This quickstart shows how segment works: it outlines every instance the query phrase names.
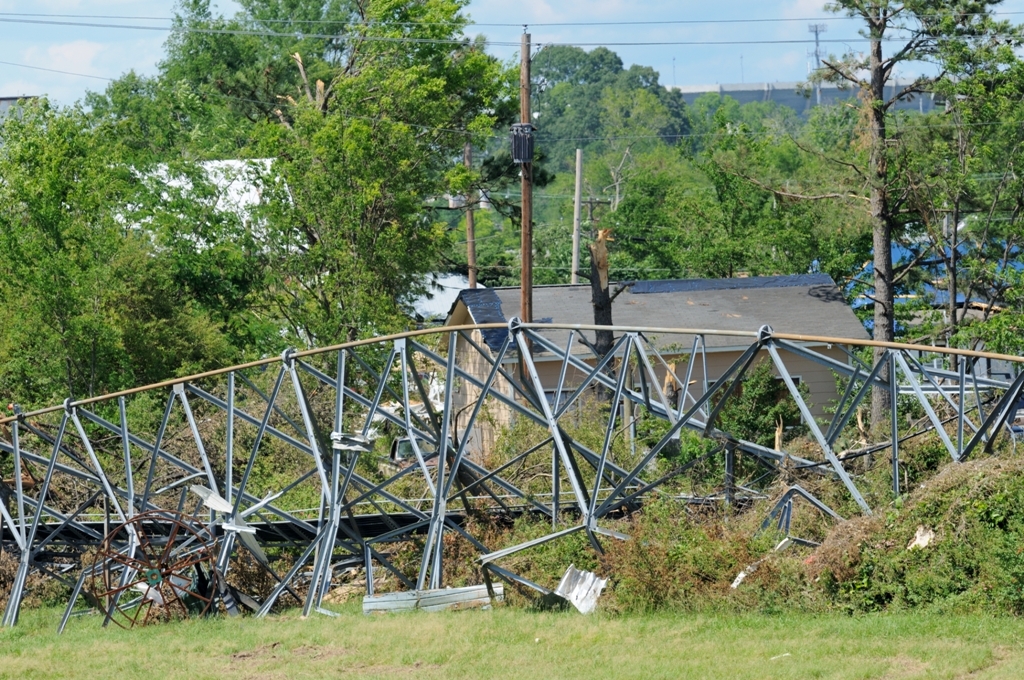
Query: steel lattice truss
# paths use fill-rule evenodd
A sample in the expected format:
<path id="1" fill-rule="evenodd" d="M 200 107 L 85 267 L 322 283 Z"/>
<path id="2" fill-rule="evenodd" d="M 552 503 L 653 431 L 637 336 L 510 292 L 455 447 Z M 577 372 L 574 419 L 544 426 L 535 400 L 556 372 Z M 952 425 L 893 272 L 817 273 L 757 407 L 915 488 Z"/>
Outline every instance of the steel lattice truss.
<path id="1" fill-rule="evenodd" d="M 629 540 L 608 527 L 609 518 L 640 506 L 646 495 L 686 476 L 697 460 L 652 475 L 653 463 L 686 429 L 720 444 L 713 453 L 724 457 L 724 480 L 711 492 L 687 498 L 695 502 L 734 502 L 761 492 L 736 478 L 736 457 L 747 457 L 772 475 L 793 467 L 843 486 L 865 514 L 872 511 L 836 448 L 859 406 L 875 387 L 903 397 L 892 400 L 890 440 L 857 453 L 882 453 L 892 466 L 892 493 L 900 494 L 901 408 L 920 409 L 954 461 L 963 461 L 981 446 L 990 451 L 1000 433 L 1010 436 L 1024 371 L 1011 381 L 974 374 L 985 353 L 776 333 L 767 327 L 748 333 L 685 329 L 615 328 L 615 349 L 602 358 L 586 350 L 593 327 L 509 323 L 434 329 L 301 352 L 126 392 L 79 401 L 5 419 L 0 452 L 11 479 L 3 481 L 2 547 L 20 560 L 2 623 L 16 624 L 28 577 L 37 572 L 65 581 L 74 588 L 61 628 L 80 600 L 106 613 L 105 621 L 134 623 L 143 610 L 207 612 L 213 600 L 234 612 L 240 599 L 265 616 L 283 596 L 300 600 L 306 614 L 320 607 L 337 568 L 365 567 L 367 594 L 374 594 L 374 573 L 390 573 L 407 590 L 443 588 L 446 534 L 471 543 L 486 578 L 548 591 L 502 566 L 504 557 L 582 531 L 598 551 L 606 540 Z M 760 359 L 770 360 L 800 412 L 819 455 L 801 457 L 731 436 L 715 427 L 745 373 Z M 472 513 L 515 516 L 528 512 L 551 519 L 551 533 L 519 545 L 490 545 L 465 527 Z M 787 365 L 796 358 L 822 364 L 837 375 L 842 395 L 828 421 L 819 424 Z M 534 425 L 544 438 L 498 461 L 472 448 L 497 411 Z M 241 550 L 272 571 L 277 586 L 258 602 L 223 585 Z M 601 446 L 589 447 L 568 435 L 567 424 L 597 393 L 606 404 Z M 656 443 L 625 455 L 616 453 L 615 437 L 640 416 L 665 420 L 664 433 Z M 705 339 L 730 334 L 746 347 L 713 385 L 707 385 Z M 791 485 L 764 520 L 787 533 L 796 498 L 839 520 L 838 514 L 799 485 Z M 411 463 L 377 474 L 373 441 L 382 434 L 408 442 Z M 848 346 L 876 344 L 876 362 L 841 361 L 807 346 L 811 342 Z M 415 579 L 393 564 L 387 546 L 414 538 L 420 552 Z M 254 470 L 272 469 L 283 459 L 306 471 L 289 479 L 274 478 L 275 489 L 253 489 Z M 657 350 L 654 337 L 686 337 L 682 369 Z M 285 573 L 275 573 L 265 547 L 289 547 L 299 556 Z M 527 459 L 546 461 L 548 475 L 523 482 L 512 474 Z M 165 404 L 160 422 L 132 422 L 142 400 Z M 557 363 L 558 383 L 551 399 L 538 371 L 538 360 Z M 482 331 L 502 336 L 496 352 L 479 342 Z M 549 339 L 554 330 L 569 334 L 565 346 Z M 954 361 L 922 362 L 923 352 Z"/>

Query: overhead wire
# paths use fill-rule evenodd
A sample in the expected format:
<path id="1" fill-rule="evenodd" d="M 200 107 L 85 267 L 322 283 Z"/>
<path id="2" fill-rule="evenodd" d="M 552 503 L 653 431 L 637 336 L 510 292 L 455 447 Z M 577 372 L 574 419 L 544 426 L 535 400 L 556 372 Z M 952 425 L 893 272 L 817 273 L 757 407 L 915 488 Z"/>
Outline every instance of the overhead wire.
<path id="1" fill-rule="evenodd" d="M 145 30 L 181 30 L 193 32 L 241 35 L 259 35 L 273 37 L 300 37 L 334 39 L 341 36 L 330 34 L 311 34 L 307 35 L 278 32 L 225 29 L 207 29 L 187 26 L 169 27 L 148 27 L 119 24 L 88 24 L 77 22 L 52 22 L 42 19 L 31 19 L 27 17 L 48 17 L 169 20 L 169 17 L 145 17 L 117 15 L 57 14 L 0 12 L 0 22 L 53 23 L 72 25 L 119 28 L 137 28 Z M 656 135 L 547 137 L 542 134 L 536 136 L 539 142 L 636 140 L 649 139 L 676 140 L 720 135 L 719 131 Z M 810 43 L 814 40 L 784 40 L 780 41 L 710 41 L 605 43 L 574 43 L 580 45 L 627 45 L 708 44 L 763 44 L 805 42 Z M 650 22 L 661 24 L 759 23 L 793 21 L 787 18 L 771 19 L 755 19 L 689 20 Z M 7 61 L 0 61 L 4 65 L 111 82 L 114 78 L 74 72 Z M 465 40 L 448 40 L 409 38 L 395 38 L 383 36 L 359 36 L 360 39 L 406 42 L 435 42 L 464 44 Z M 901 125 L 905 129 L 919 127 L 968 127 L 1001 124 L 997 123 L 940 124 Z M 420 129 L 461 134 L 470 134 L 464 130 L 421 125 L 386 119 Z M 267 102 L 247 99 L 219 92 L 208 93 L 228 99 L 265 105 Z M 554 22 L 547 25 L 601 25 L 603 22 Z M 441 25 L 436 22 L 395 22 L 399 25 Z M 648 22 L 604 22 L 610 24 L 643 24 Z M 307 23 L 319 22 L 336 23 L 326 20 L 298 20 Z M 999 15 L 1024 14 L 1024 12 L 1004 12 Z M 353 116 L 370 120 L 386 120 L 380 118 Z M 772 131 L 762 131 L 763 136 L 772 135 Z M 284 22 L 289 20 L 267 20 L 271 22 Z M 744 133 L 753 138 L 754 132 Z M 849 42 L 836 38 L 835 42 Z M 492 138 L 504 136 L 496 133 Z M 359 25 L 373 25 L 369 22 Z M 518 26 L 522 24 L 508 24 Z"/>
<path id="2" fill-rule="evenodd" d="M 350 37 L 344 34 L 310 33 L 244 29 L 198 27 L 194 25 L 160 26 L 136 24 L 87 22 L 0 15 L 0 23 L 4 23 L 169 32 L 178 32 L 219 35 L 335 40 Z M 535 43 L 536 47 L 553 46 L 596 47 L 651 46 L 711 46 L 817 44 L 822 43 L 845 44 L 860 42 L 869 42 L 873 39 L 864 35 L 858 37 L 815 39 L 804 38 L 782 39 L 766 39 L 694 40 L 565 42 L 543 41 Z M 406 44 L 438 44 L 457 45 L 464 44 L 471 39 L 467 36 L 456 38 L 422 38 L 407 36 L 377 36 L 361 34 L 355 36 L 361 41 Z M 488 40 L 484 44 L 495 46 L 518 47 L 520 42 Z M 961 39 L 972 36 L 936 36 L 931 39 L 939 41 Z M 1005 34 L 991 33 L 984 37 L 1020 38 L 1019 34 Z M 880 38 L 882 42 L 903 42 L 907 38 L 896 36 Z M 895 31 L 907 30 L 900 27 L 891 27 Z M 353 27 L 361 24 L 348 24 Z M 380 25 L 396 25 L 389 23 Z"/>
<path id="3" fill-rule="evenodd" d="M 79 77 L 96 79 L 111 82 L 115 80 L 114 78 L 73 72 L 37 66 L 5 61 L 0 61 L 0 64 L 10 66 L 36 70 L 54 73 Z"/>
<path id="4" fill-rule="evenodd" d="M 444 22 L 428 21 L 347 21 L 339 19 L 283 19 L 261 18 L 256 23 L 269 24 L 303 24 L 316 25 L 344 23 L 363 26 L 391 25 L 400 26 L 456 26 L 467 25 L 493 27 L 559 27 L 677 25 L 722 25 L 794 23 L 809 21 L 861 21 L 861 17 L 838 15 L 818 16 L 810 17 L 771 17 L 749 18 L 660 20 L 597 21 L 478 22 L 470 19 Z M 91 14 L 0 12 L 0 17 L 100 19 L 112 20 L 173 21 L 181 17 L 174 16 L 101 15 Z M 986 16 L 996 17 L 1022 15 L 1024 11 L 998 11 L 994 12 L 973 12 L 957 13 L 961 17 Z M 922 19 L 943 18 L 949 15 L 942 14 L 917 15 Z"/>

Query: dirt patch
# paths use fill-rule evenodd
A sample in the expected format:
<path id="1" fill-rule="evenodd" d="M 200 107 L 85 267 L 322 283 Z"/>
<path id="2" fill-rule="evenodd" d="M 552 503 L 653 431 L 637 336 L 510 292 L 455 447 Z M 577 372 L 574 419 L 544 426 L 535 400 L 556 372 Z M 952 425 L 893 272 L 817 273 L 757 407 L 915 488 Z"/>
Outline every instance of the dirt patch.
<path id="1" fill-rule="evenodd" d="M 276 651 L 280 646 L 281 642 L 275 642 L 268 645 L 261 645 L 252 650 L 248 650 L 237 652 L 231 655 L 231 658 L 235 660 L 253 660 L 263 658 L 276 658 Z"/>
<path id="2" fill-rule="evenodd" d="M 401 666 L 382 664 L 378 665 L 368 664 L 357 664 L 335 669 L 335 672 L 339 674 L 351 674 L 364 675 L 369 674 L 390 676 L 397 675 L 407 675 L 416 676 L 428 670 L 434 670 L 441 669 L 441 664 L 428 664 L 418 661 L 414 663 L 406 666 Z"/>
<path id="3" fill-rule="evenodd" d="M 348 653 L 344 648 L 329 646 L 322 646 L 302 645 L 292 650 L 292 655 L 312 660 L 320 660 L 342 656 Z"/>
<path id="4" fill-rule="evenodd" d="M 918 677 L 925 674 L 930 669 L 930 664 L 925 663 L 917 659 L 903 655 L 898 655 L 891 663 L 889 670 L 883 677 L 886 680 L 900 680 Z"/>

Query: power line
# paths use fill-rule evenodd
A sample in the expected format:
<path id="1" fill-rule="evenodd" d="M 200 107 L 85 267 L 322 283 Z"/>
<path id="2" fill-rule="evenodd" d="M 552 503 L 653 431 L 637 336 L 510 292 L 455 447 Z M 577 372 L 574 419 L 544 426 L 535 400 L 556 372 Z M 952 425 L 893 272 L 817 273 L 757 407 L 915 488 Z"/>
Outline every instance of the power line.
<path id="1" fill-rule="evenodd" d="M 0 64 L 10 66 L 36 70 L 43 71 L 65 75 L 102 80 L 112 82 L 116 79 L 106 77 L 79 73 L 24 64 L 5 61 L 0 61 Z"/>
<path id="2" fill-rule="evenodd" d="M 258 19 L 257 24 L 299 24 L 318 25 L 344 23 L 355 26 L 376 26 L 380 25 L 403 26 L 458 26 L 467 25 L 493 27 L 567 27 L 612 26 L 675 25 L 716 25 L 790 23 L 809 21 L 860 21 L 860 17 L 852 16 L 833 15 L 827 16 L 786 18 L 778 17 L 723 19 L 651 20 L 623 21 L 577 21 L 555 22 L 494 22 L 457 21 L 441 22 L 414 21 L 394 22 L 346 22 L 340 19 Z M 157 21 L 173 21 L 181 17 L 165 16 L 161 17 L 125 15 L 65 14 L 0 12 L 0 17 L 33 18 L 64 18 Z M 957 13 L 958 17 L 987 16 L 995 17 L 1021 15 L 1024 11 L 992 12 Z M 920 15 L 922 19 L 943 18 L 947 15 Z"/>
<path id="3" fill-rule="evenodd" d="M 296 39 L 313 39 L 336 40 L 349 37 L 341 34 L 306 34 L 299 32 L 288 33 L 278 31 L 235 29 L 202 28 L 193 26 L 168 27 L 139 25 L 47 20 L 41 19 L 15 18 L 0 16 L 0 23 L 24 24 L 134 30 L 167 32 L 176 31 L 201 34 L 291 38 Z M 451 39 L 399 37 L 355 35 L 360 40 L 374 42 L 425 44 L 466 44 L 470 38 Z M 498 42 L 488 41 L 488 44 L 503 46 L 518 46 L 519 42 Z"/>
<path id="4" fill-rule="evenodd" d="M 159 17 L 139 16 L 75 14 L 30 13 L 12 12 L 0 12 L 0 17 L 22 17 L 31 18 L 35 17 L 46 18 L 72 18 L 95 19 L 120 20 L 142 20 L 165 21 L 173 21 L 176 17 Z"/>
<path id="5" fill-rule="evenodd" d="M 780 23 L 788 23 L 810 21 L 820 21 L 826 19 L 830 21 L 861 21 L 861 17 L 836 15 L 825 17 L 773 18 L 708 19 L 679 20 L 597 21 L 575 22 L 530 22 L 524 25 L 531 27 L 566 27 L 589 26 L 619 26 L 642 25 L 714 25 Z M 957 14 L 962 17 L 983 16 L 1004 16 L 1024 14 L 1024 10 L 1013 12 L 995 12 L 991 13 L 979 12 Z M 493 24 L 481 23 L 475 25 L 488 26 L 508 26 L 523 27 L 524 23 L 508 24 Z M 921 19 L 940 18 L 945 18 L 946 15 L 933 14 L 935 15 L 920 15 Z"/>
<path id="6" fill-rule="evenodd" d="M 0 16 L 0 23 L 27 24 L 168 32 L 177 31 L 202 34 L 307 39 L 338 40 L 348 37 L 367 42 L 378 42 L 402 44 L 430 44 L 463 45 L 470 41 L 470 37 L 454 38 L 425 38 L 334 34 L 272 31 L 263 30 L 202 28 L 194 26 L 181 26 L 173 27 L 49 20 Z M 582 42 L 537 42 L 538 46 L 594 47 L 655 46 L 714 46 L 814 44 L 814 40 L 804 39 L 718 40 Z M 859 36 L 850 38 L 824 39 L 820 43 L 846 44 L 872 41 L 870 37 Z M 485 44 L 493 46 L 518 47 L 520 42 L 485 40 Z M 895 37 L 884 37 L 881 42 L 905 42 L 907 38 Z M 993 34 L 985 36 L 997 38 L 1017 38 L 1016 34 Z M 958 36 L 944 37 L 938 36 L 931 40 L 955 40 L 964 38 Z M 896 26 L 892 30 L 901 30 Z"/>

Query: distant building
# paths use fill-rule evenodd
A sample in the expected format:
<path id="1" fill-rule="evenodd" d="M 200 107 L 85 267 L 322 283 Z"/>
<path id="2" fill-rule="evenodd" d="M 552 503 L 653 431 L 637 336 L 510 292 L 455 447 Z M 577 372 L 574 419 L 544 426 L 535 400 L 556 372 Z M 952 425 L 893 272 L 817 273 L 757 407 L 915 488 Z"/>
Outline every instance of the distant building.
<path id="1" fill-rule="evenodd" d="M 31 96 L 15 96 L 11 97 L 0 97 L 0 118 L 3 118 L 11 108 L 15 106 L 21 101 L 34 99 L 37 97 Z"/>
<path id="2" fill-rule="evenodd" d="M 805 83 L 793 82 L 743 83 L 680 86 L 672 88 L 682 93 L 683 97 L 687 104 L 692 104 L 701 95 L 711 93 L 730 96 L 741 104 L 773 101 L 791 108 L 801 114 L 807 114 L 817 103 L 817 94 L 813 86 Z M 932 93 L 920 94 L 897 102 L 895 108 L 901 110 L 916 110 L 922 113 L 930 112 L 944 103 Z M 856 99 L 859 92 L 858 88 L 840 89 L 836 84 L 822 83 L 820 100 L 823 106 Z M 886 95 L 895 96 L 900 90 L 914 82 L 909 80 L 892 80 L 886 86 Z"/>

